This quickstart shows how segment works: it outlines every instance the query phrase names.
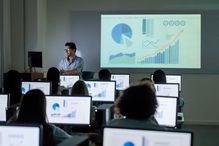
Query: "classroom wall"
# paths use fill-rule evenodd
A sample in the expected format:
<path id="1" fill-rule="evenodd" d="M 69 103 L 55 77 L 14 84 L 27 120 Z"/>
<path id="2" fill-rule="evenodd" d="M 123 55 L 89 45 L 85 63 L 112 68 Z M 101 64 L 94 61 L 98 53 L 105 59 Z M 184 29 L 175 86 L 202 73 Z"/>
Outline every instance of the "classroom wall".
<path id="1" fill-rule="evenodd" d="M 75 41 L 79 51 L 82 51 L 81 55 L 86 61 L 85 70 L 91 70 L 96 72 L 100 69 L 99 64 L 99 49 L 97 44 L 99 37 L 85 38 L 81 39 L 85 34 L 74 34 L 72 28 L 72 12 L 77 11 L 97 11 L 101 10 L 108 11 L 119 11 L 156 10 L 165 9 L 169 10 L 173 9 L 190 10 L 198 9 L 209 10 L 219 10 L 219 2 L 213 0 L 209 1 L 203 0 L 195 1 L 197 0 L 190 1 L 170 0 L 166 0 L 164 4 L 162 0 L 154 0 L 149 2 L 144 0 L 133 1 L 121 0 L 102 1 L 96 0 L 89 2 L 85 0 L 78 1 L 72 0 L 47 0 L 47 4 L 44 0 L 24 0 L 25 4 L 25 10 L 24 14 L 25 18 L 24 23 L 24 48 L 19 48 L 13 47 L 12 50 L 21 51 L 19 58 L 24 58 L 28 50 L 36 50 L 43 51 L 44 55 L 44 70 L 45 70 L 52 66 L 57 66 L 61 58 L 65 56 L 63 50 L 65 42 L 70 41 Z M 215 113 L 218 101 L 219 100 L 217 90 L 217 82 L 219 79 L 219 73 L 211 74 L 201 74 L 183 73 L 183 89 L 182 96 L 186 102 L 184 111 L 185 115 L 185 119 L 187 123 L 200 124 L 219 124 L 219 115 Z M 148 71 L 147 69 L 144 70 L 139 70 L 135 71 L 131 70 L 126 71 L 131 73 L 131 81 L 135 82 L 143 77 L 147 76 L 152 70 Z M 25 67 L 25 61 L 22 60 L 18 63 L 13 63 L 13 69 L 19 69 Z M 123 72 L 123 70 L 115 69 L 112 72 Z M 14 42 L 19 43 L 18 35 L 14 40 Z M 84 42 L 85 41 L 92 45 L 88 47 Z M 16 59 L 11 58 L 12 62 L 16 62 Z M 87 24 L 82 26 L 88 27 L 91 25 Z M 97 32 L 94 28 L 93 33 Z M 90 52 L 85 54 L 84 52 Z"/>

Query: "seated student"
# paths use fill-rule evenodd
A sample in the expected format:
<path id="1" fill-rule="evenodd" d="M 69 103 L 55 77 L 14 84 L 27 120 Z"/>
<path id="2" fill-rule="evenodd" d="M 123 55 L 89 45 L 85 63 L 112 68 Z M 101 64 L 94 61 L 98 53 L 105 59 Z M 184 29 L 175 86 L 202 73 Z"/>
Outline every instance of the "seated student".
<path id="1" fill-rule="evenodd" d="M 107 69 L 101 69 L 98 74 L 99 80 L 102 81 L 111 81 L 111 74 L 109 70 Z M 119 95 L 119 91 L 117 89 L 115 95 L 116 93 L 115 97 L 116 95 L 116 99 L 117 99 Z"/>
<path id="2" fill-rule="evenodd" d="M 79 81 L 75 82 L 76 83 L 72 86 L 71 95 L 80 96 L 89 96 L 89 94 L 86 84 L 83 80 L 77 80 Z"/>
<path id="3" fill-rule="evenodd" d="M 76 82 L 75 83 L 72 88 L 71 95 L 76 96 L 89 96 L 89 94 L 86 84 L 83 80 L 79 80 Z M 92 106 L 92 125 L 96 123 L 94 123 L 95 121 L 95 113 L 96 107 L 94 106 Z"/>
<path id="4" fill-rule="evenodd" d="M 111 74 L 109 70 L 107 69 L 101 69 L 98 74 L 99 80 L 106 81 L 110 81 L 111 79 Z"/>
<path id="5" fill-rule="evenodd" d="M 57 68 L 53 67 L 49 68 L 49 69 L 47 73 L 47 81 L 50 81 L 52 84 L 52 95 L 61 95 L 61 93 L 63 89 L 59 86 L 60 80 L 60 72 Z"/>
<path id="6" fill-rule="evenodd" d="M 5 94 L 9 94 L 10 96 L 10 100 L 9 107 L 7 109 L 7 119 L 10 119 L 6 122 L 9 123 L 15 121 L 17 116 L 17 111 L 19 110 L 20 104 L 22 97 L 22 92 L 21 87 L 22 81 L 21 76 L 19 72 L 15 70 L 10 70 L 5 74 L 3 82 L 4 92 Z"/>
<path id="7" fill-rule="evenodd" d="M 19 105 L 21 100 L 22 94 L 21 86 L 22 82 L 21 76 L 19 72 L 15 70 L 11 70 L 9 71 L 5 74 L 3 83 L 4 91 L 5 94 L 10 94 L 10 106 L 14 106 Z"/>
<path id="8" fill-rule="evenodd" d="M 155 95 L 155 93 L 152 89 L 149 84 L 140 84 L 142 85 L 138 85 L 132 86 L 123 91 L 123 92 L 120 96 L 116 102 L 115 106 L 117 110 L 117 112 L 121 114 L 123 118 L 115 119 L 111 120 L 108 124 L 110 126 L 120 127 L 133 128 L 158 128 L 160 127 L 154 119 L 153 117 L 156 111 L 156 109 L 158 105 Z"/>
<path id="9" fill-rule="evenodd" d="M 149 85 L 154 92 L 156 92 L 155 88 L 154 83 L 150 78 L 144 77 L 146 78 L 142 78 L 140 81 L 140 85 L 143 84 Z M 151 118 L 154 122 L 158 124 L 158 123 L 154 116 L 151 117 Z"/>
<path id="10" fill-rule="evenodd" d="M 166 83 L 166 76 L 165 72 L 160 69 L 156 70 L 153 74 L 153 79 L 154 83 Z"/>
<path id="11" fill-rule="evenodd" d="M 43 127 L 43 137 L 44 141 L 43 142 L 44 146 L 51 146 L 62 141 L 63 140 L 67 138 L 68 138 L 72 137 L 69 135 L 63 130 L 53 125 L 47 123 L 46 108 L 46 99 L 44 93 L 40 90 L 36 89 L 28 91 L 25 95 L 24 95 L 20 109 L 18 117 L 16 121 L 16 123 L 29 124 L 41 124 Z"/>

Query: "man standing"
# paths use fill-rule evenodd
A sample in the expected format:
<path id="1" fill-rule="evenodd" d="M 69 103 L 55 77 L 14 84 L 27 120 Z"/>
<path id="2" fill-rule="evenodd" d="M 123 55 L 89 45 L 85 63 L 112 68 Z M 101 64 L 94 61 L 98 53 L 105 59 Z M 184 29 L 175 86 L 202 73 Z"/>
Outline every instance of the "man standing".
<path id="1" fill-rule="evenodd" d="M 59 65 L 59 69 L 61 74 L 67 74 L 78 75 L 76 74 L 80 75 L 82 73 L 84 62 L 82 58 L 77 56 L 76 57 L 76 53 L 75 55 L 77 49 L 75 43 L 71 42 L 67 42 L 65 45 L 65 49 L 64 50 L 67 56 L 68 57 L 63 58 L 60 62 Z"/>

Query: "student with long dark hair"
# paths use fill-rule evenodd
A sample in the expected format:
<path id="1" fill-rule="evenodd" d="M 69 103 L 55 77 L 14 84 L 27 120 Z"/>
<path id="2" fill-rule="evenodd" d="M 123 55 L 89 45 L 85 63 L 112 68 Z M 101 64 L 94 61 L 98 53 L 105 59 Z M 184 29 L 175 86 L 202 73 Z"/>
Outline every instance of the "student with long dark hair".
<path id="1" fill-rule="evenodd" d="M 53 130 L 51 126 L 47 123 L 46 108 L 46 101 L 44 93 L 40 90 L 36 89 L 35 90 L 31 90 L 26 93 L 23 98 L 19 113 L 16 123 L 29 124 L 39 124 L 43 126 L 43 145 L 46 146 L 52 146 L 54 142 L 53 137 Z"/>
<path id="2" fill-rule="evenodd" d="M 22 92 L 21 87 L 22 81 L 21 76 L 19 72 L 15 70 L 11 70 L 9 71 L 5 74 L 4 75 L 3 85 L 4 89 L 4 93 L 9 94 L 10 94 L 10 106 L 17 105 L 15 104 L 19 104 L 22 96 Z"/>
<path id="3" fill-rule="evenodd" d="M 66 139 L 72 137 L 65 132 L 65 131 L 54 125 L 48 123 L 47 119 L 46 110 L 46 99 L 44 93 L 40 90 L 36 89 L 28 91 L 25 95 L 24 95 L 20 109 L 18 117 L 16 121 L 16 123 L 22 123 L 39 124 L 43 125 L 44 146 L 48 146 L 56 144 Z"/>
<path id="4" fill-rule="evenodd" d="M 47 73 L 47 81 L 50 81 L 52 84 L 52 94 L 55 95 L 61 95 L 61 89 L 59 85 L 60 81 L 60 72 L 57 68 L 53 67 L 49 68 L 49 69 Z"/>
<path id="5" fill-rule="evenodd" d="M 83 80 L 77 80 L 79 81 L 75 82 L 76 83 L 72 86 L 71 95 L 78 96 L 89 96 L 89 94 L 86 84 Z"/>

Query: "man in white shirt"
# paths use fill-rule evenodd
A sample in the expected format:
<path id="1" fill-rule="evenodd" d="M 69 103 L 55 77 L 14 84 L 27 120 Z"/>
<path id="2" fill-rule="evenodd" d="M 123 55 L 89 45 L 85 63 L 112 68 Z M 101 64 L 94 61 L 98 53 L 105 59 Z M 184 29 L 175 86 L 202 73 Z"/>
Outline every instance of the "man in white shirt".
<path id="1" fill-rule="evenodd" d="M 76 56 L 76 54 L 75 54 L 77 49 L 75 43 L 71 42 L 67 42 L 65 45 L 65 49 L 64 50 L 66 53 L 67 57 L 63 58 L 60 62 L 59 65 L 59 69 L 61 74 L 68 74 L 77 75 L 75 74 L 81 75 L 83 69 L 84 63 L 83 59 L 80 57 Z"/>

